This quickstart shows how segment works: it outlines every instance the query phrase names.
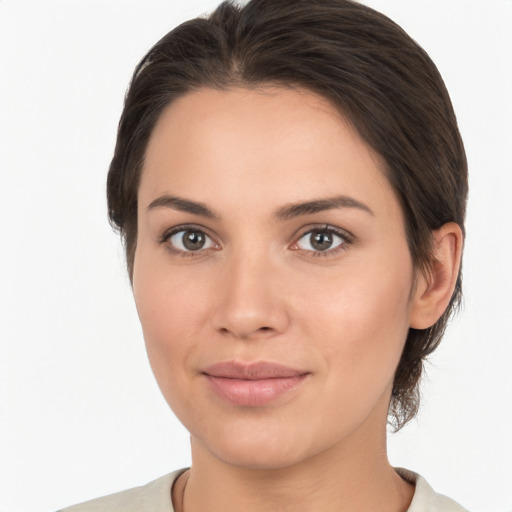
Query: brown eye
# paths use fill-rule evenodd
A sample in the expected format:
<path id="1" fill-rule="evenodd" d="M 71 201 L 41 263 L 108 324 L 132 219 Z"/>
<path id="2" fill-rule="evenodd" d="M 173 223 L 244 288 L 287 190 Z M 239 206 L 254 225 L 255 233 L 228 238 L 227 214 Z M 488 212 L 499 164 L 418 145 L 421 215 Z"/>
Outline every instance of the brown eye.
<path id="1" fill-rule="evenodd" d="M 297 243 L 297 247 L 302 250 L 319 252 L 323 252 L 337 248 L 346 242 L 344 238 L 331 229 L 315 229 L 317 230 L 312 230 L 302 236 Z"/>
<path id="2" fill-rule="evenodd" d="M 333 237 L 331 233 L 324 232 L 315 233 L 310 235 L 310 242 L 312 247 L 317 250 L 322 251 L 330 249 L 333 243 Z"/>
<path id="3" fill-rule="evenodd" d="M 169 237 L 169 242 L 173 247 L 175 249 L 179 251 L 188 252 L 198 251 L 215 247 L 215 245 L 211 239 L 211 238 L 202 231 L 195 229 L 183 229 L 176 232 Z"/>

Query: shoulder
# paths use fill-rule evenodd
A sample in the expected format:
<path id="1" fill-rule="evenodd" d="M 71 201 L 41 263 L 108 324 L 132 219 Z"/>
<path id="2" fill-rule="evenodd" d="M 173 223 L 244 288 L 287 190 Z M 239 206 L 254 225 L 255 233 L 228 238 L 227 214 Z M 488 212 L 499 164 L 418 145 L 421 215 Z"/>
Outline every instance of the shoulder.
<path id="1" fill-rule="evenodd" d="M 416 473 L 402 468 L 395 468 L 401 477 L 415 485 L 415 491 L 413 499 L 407 512 L 468 512 L 466 509 L 450 498 L 444 495 L 436 493 L 432 487 L 428 483 L 425 479 Z"/>
<path id="2" fill-rule="evenodd" d="M 143 486 L 137 487 L 95 499 L 63 509 L 57 512 L 173 512 L 171 496 L 171 488 L 175 480 L 185 470 L 182 469 L 163 476 Z"/>

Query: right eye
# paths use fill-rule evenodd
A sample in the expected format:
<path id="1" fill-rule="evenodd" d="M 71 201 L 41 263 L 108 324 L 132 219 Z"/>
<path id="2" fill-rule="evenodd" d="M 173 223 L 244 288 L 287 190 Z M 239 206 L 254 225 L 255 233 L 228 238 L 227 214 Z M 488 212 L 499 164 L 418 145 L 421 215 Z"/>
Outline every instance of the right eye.
<path id="1" fill-rule="evenodd" d="M 216 243 L 203 231 L 196 228 L 184 228 L 182 229 L 172 231 L 164 236 L 162 242 L 168 244 L 170 250 L 175 253 L 180 253 L 189 255 L 193 255 L 190 253 L 197 253 L 201 251 L 218 247 Z"/>

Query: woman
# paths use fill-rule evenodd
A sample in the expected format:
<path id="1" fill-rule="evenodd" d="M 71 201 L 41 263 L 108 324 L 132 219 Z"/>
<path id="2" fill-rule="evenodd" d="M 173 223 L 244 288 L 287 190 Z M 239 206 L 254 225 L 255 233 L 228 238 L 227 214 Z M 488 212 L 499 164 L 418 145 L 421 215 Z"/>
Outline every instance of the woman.
<path id="1" fill-rule="evenodd" d="M 165 399 L 191 434 L 192 465 L 142 487 L 66 509 L 72 512 L 95 510 L 202 511 L 303 510 L 462 511 L 462 507 L 437 493 L 417 474 L 390 466 L 386 453 L 386 424 L 389 419 L 398 430 L 418 412 L 418 386 L 424 358 L 436 348 L 461 294 L 460 266 L 467 187 L 466 161 L 453 110 L 441 77 L 425 52 L 388 18 L 366 7 L 346 0 L 295 1 L 253 0 L 241 8 L 225 2 L 208 18 L 192 20 L 171 31 L 149 51 L 136 69 L 126 99 L 108 179 L 109 213 L 124 240 L 130 277 L 151 365 Z"/>

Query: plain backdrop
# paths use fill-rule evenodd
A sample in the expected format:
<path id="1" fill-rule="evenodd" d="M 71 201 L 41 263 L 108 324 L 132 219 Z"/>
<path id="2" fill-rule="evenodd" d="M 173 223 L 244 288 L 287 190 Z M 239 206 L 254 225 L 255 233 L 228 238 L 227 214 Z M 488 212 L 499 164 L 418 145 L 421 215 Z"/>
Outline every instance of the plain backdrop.
<path id="1" fill-rule="evenodd" d="M 133 68 L 148 48 L 177 23 L 211 10 L 218 0 L 118 0 L 98 1 L 0 0 L 0 512 L 48 512 L 70 504 L 140 484 L 190 463 L 188 436 L 163 400 L 150 371 L 124 265 L 120 244 L 107 222 L 104 186 L 124 94 Z M 509 326 L 512 315 L 511 237 L 512 133 L 512 0 L 370 0 L 366 2 L 397 21 L 427 50 L 440 69 L 452 96 L 469 159 L 471 192 L 468 211 L 466 250 L 464 262 L 465 309 L 450 327 L 441 346 L 429 362 L 423 386 L 423 404 L 418 419 L 388 441 L 391 463 L 420 472 L 436 490 L 454 497 L 473 512 L 512 512 L 512 343 Z"/>

